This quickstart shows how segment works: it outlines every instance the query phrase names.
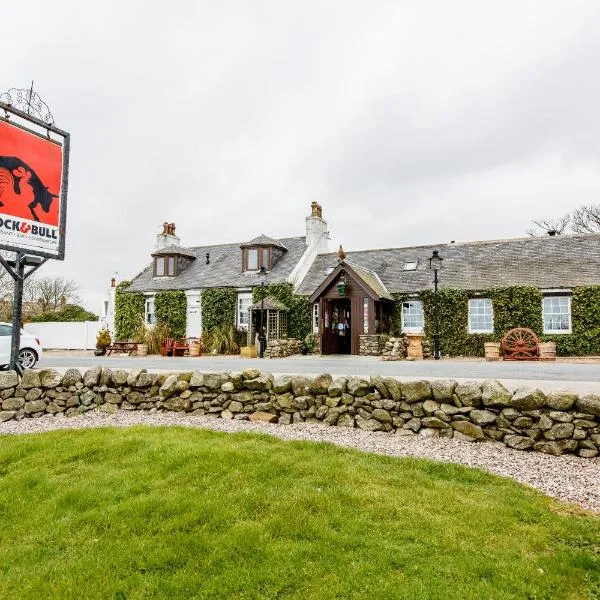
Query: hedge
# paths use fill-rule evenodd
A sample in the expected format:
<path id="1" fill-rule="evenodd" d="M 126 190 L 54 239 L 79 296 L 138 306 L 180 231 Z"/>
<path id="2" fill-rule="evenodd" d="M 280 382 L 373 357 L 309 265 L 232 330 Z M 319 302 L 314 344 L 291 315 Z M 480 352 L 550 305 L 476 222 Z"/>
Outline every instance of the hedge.
<path id="1" fill-rule="evenodd" d="M 310 303 L 308 297 L 294 294 L 294 289 L 292 284 L 288 283 L 278 283 L 265 285 L 264 293 L 265 297 L 271 296 L 279 301 L 289 309 L 288 318 L 288 337 L 304 340 L 307 334 L 311 332 L 311 324 Z M 260 301 L 261 297 L 261 287 L 255 287 L 253 290 L 253 303 Z"/>
<path id="2" fill-rule="evenodd" d="M 542 304 L 542 293 L 538 288 L 526 286 L 513 286 L 483 291 L 471 291 L 446 288 L 440 288 L 437 295 L 440 329 L 440 342 L 443 356 L 484 356 L 484 342 L 495 341 L 499 342 L 508 330 L 515 327 L 526 327 L 531 329 L 544 341 L 554 341 L 557 345 L 557 354 L 563 356 L 600 355 L 600 286 L 579 287 L 572 290 L 572 334 L 543 335 Z M 425 320 L 425 337 L 432 342 L 435 326 L 435 293 L 431 290 L 425 290 L 417 294 L 396 294 L 391 323 L 391 334 L 398 334 L 401 330 L 401 314 L 402 302 L 412 298 L 422 300 Z M 494 332 L 490 334 L 468 334 L 468 299 L 482 297 L 492 299 L 494 315 Z"/>
<path id="3" fill-rule="evenodd" d="M 181 290 L 170 290 L 158 292 L 155 296 L 154 302 L 156 318 L 157 322 L 167 324 L 173 338 L 178 339 L 184 338 L 186 333 L 187 317 L 187 298 L 185 292 Z"/>
<path id="4" fill-rule="evenodd" d="M 59 310 L 50 312 L 43 313 L 29 317 L 29 322 L 73 322 L 98 321 L 99 317 L 95 314 L 88 311 L 80 305 L 67 305 Z"/>
<path id="5" fill-rule="evenodd" d="M 129 281 L 124 281 L 118 284 L 115 294 L 115 337 L 117 341 L 123 341 L 132 340 L 136 337 L 140 324 L 144 317 L 145 307 L 145 299 L 142 293 L 127 292 L 126 289 L 130 283 Z"/>

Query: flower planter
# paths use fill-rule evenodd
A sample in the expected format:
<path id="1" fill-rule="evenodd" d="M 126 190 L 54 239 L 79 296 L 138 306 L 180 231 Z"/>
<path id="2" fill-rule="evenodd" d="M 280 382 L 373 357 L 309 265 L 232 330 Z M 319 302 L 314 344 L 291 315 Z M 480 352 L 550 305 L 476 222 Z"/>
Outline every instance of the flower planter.
<path id="1" fill-rule="evenodd" d="M 500 343 L 494 342 L 484 342 L 485 353 L 485 357 L 486 361 L 498 361 L 500 358 Z"/>
<path id="2" fill-rule="evenodd" d="M 107 350 L 106 348 L 96 348 L 94 351 L 94 355 L 97 356 L 103 356 L 106 354 Z"/>

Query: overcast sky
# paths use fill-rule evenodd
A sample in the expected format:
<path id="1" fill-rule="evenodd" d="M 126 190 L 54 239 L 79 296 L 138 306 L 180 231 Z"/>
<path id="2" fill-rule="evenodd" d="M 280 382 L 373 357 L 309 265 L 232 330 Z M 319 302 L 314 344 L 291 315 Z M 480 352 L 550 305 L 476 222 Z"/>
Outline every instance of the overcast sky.
<path id="1" fill-rule="evenodd" d="M 100 3 L 29 0 L 3 5 L 0 41 L 0 91 L 32 83 L 49 105 L 58 126 L 72 133 L 66 261 L 44 266 L 44 274 L 59 274 L 78 281 L 87 305 L 96 309 L 112 275 L 127 279 L 145 266 L 163 221 L 175 221 L 183 245 L 245 241 L 261 233 L 277 237 L 302 235 L 311 200 L 319 200 L 331 228 L 331 248 L 357 249 L 523 236 L 533 218 L 560 216 L 583 204 L 600 202 L 600 4 L 599 0 L 477 1 L 233 1 L 208 2 L 104 1 Z"/>

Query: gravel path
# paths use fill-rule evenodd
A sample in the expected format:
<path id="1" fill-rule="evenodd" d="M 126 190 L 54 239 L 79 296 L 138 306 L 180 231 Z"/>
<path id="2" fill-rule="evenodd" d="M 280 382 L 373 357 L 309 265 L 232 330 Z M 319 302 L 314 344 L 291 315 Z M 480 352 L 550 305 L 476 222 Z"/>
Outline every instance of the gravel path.
<path id="1" fill-rule="evenodd" d="M 226 432 L 239 432 L 246 431 L 269 434 L 285 440 L 323 441 L 364 451 L 391 456 L 407 456 L 445 461 L 479 468 L 498 475 L 507 476 L 563 501 L 575 503 L 586 509 L 600 513 L 600 458 L 584 459 L 571 455 L 556 457 L 536 452 L 526 452 L 513 450 L 500 443 L 471 443 L 448 439 L 435 439 L 418 436 L 397 436 L 384 433 L 367 432 L 362 430 L 303 423 L 286 426 L 235 420 L 226 420 L 197 415 L 189 416 L 176 413 L 152 413 L 120 411 L 113 415 L 96 412 L 70 418 L 48 415 L 42 418 L 0 423 L 0 434 L 16 434 L 33 433 L 52 430 L 109 426 L 123 427 L 140 424 L 156 426 L 182 426 L 197 427 Z"/>

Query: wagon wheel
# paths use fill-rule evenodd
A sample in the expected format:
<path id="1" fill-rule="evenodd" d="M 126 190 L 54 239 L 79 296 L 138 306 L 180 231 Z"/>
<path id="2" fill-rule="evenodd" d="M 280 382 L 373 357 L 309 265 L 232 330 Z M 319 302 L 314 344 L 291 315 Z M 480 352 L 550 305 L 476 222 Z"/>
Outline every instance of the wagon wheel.
<path id="1" fill-rule="evenodd" d="M 516 328 L 509 331 L 503 338 L 502 343 L 506 358 L 521 359 L 532 359 L 537 358 L 539 349 L 539 341 L 535 333 L 531 330 L 527 328 Z"/>

